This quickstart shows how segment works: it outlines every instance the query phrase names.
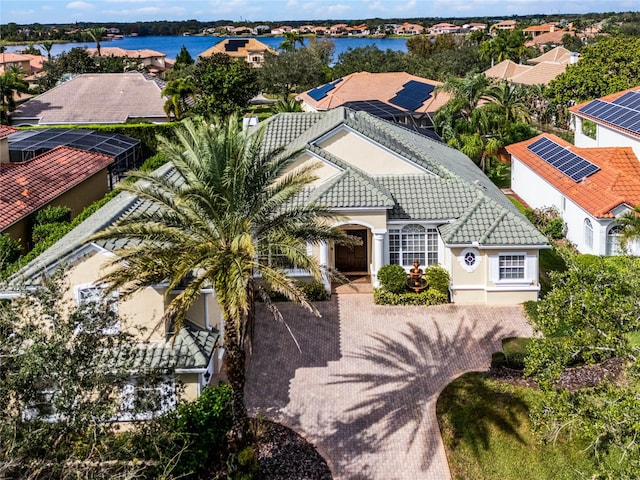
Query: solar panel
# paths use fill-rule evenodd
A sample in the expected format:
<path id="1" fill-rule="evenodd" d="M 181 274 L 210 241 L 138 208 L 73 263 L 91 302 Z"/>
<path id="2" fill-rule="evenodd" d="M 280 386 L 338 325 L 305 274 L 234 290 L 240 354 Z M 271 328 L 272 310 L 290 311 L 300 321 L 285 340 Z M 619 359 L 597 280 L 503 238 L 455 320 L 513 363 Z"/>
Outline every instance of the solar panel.
<path id="1" fill-rule="evenodd" d="M 336 80 L 315 88 L 311 90 L 307 93 L 312 99 L 318 101 L 325 97 L 329 91 L 335 88 L 338 83 L 342 81 L 342 77 Z"/>
<path id="2" fill-rule="evenodd" d="M 230 39 L 225 46 L 225 51 L 230 52 L 236 52 L 241 48 L 245 46 L 249 41 L 248 39 Z"/>
<path id="3" fill-rule="evenodd" d="M 527 149 L 565 175 L 569 177 L 577 183 L 600 170 L 598 166 L 568 150 L 568 149 L 545 137 L 542 137 L 528 146 Z"/>
<path id="4" fill-rule="evenodd" d="M 405 115 L 404 111 L 378 100 L 367 100 L 363 101 L 355 101 L 347 102 L 342 106 L 358 111 L 364 111 L 380 118 L 396 120 L 401 118 Z"/>
<path id="5" fill-rule="evenodd" d="M 614 125 L 636 133 L 640 133 L 640 91 L 630 91 L 611 102 L 606 102 L 599 99 L 594 100 L 581 107 L 578 111 L 594 118 Z"/>
<path id="6" fill-rule="evenodd" d="M 431 96 L 431 92 L 435 89 L 436 86 L 413 80 L 411 80 L 404 84 L 402 88 L 389 102 L 410 111 L 414 111 L 418 108 Z"/>

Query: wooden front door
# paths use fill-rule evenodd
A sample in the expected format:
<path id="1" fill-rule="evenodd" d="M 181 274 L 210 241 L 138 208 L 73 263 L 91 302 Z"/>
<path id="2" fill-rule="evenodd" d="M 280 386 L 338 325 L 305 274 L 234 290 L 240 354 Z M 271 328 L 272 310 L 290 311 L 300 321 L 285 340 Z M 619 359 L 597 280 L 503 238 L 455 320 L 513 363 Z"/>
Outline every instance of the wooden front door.
<path id="1" fill-rule="evenodd" d="M 362 240 L 362 244 L 351 248 L 340 245 L 336 245 L 335 250 L 335 268 L 343 273 L 364 273 L 368 272 L 368 260 L 367 256 L 368 248 L 367 244 L 368 240 L 368 232 L 365 228 L 360 230 L 348 230 L 347 233 L 351 236 L 358 237 Z"/>

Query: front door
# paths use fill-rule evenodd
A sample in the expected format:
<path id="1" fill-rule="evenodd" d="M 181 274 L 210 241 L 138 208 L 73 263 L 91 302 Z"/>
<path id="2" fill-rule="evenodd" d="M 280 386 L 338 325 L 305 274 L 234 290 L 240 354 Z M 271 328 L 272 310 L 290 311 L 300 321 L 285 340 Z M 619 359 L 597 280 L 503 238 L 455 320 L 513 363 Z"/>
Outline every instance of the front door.
<path id="1" fill-rule="evenodd" d="M 348 230 L 347 233 L 351 236 L 361 238 L 362 244 L 351 248 L 346 246 L 336 245 L 335 250 L 335 268 L 343 273 L 368 273 L 367 257 L 368 245 L 367 247 L 368 232 L 365 228 L 360 230 Z"/>

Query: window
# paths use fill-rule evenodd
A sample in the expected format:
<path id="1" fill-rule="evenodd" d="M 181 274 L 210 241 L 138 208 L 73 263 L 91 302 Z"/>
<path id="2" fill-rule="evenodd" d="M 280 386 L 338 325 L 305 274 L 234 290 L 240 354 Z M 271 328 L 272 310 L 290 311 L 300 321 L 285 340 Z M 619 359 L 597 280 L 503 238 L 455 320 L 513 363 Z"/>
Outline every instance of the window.
<path id="1" fill-rule="evenodd" d="M 431 227 L 427 228 L 423 226 L 415 224 L 411 224 L 405 226 L 400 229 L 389 229 L 389 242 L 390 264 L 399 264 L 408 267 L 412 265 L 414 260 L 418 260 L 421 265 L 432 265 L 438 263 L 438 233 L 436 229 Z"/>
<path id="2" fill-rule="evenodd" d="M 112 315 L 112 322 L 107 325 L 101 324 L 102 333 L 106 335 L 114 335 L 120 333 L 121 327 L 117 314 L 117 294 L 106 294 L 104 285 L 89 284 L 76 287 L 76 301 L 80 307 L 87 306 L 99 307 L 108 307 Z M 84 325 L 79 325 L 78 328 L 82 329 Z M 98 321 L 102 322 L 104 320 L 100 319 Z"/>
<path id="3" fill-rule="evenodd" d="M 621 255 L 622 251 L 620 240 L 622 229 L 619 225 L 614 225 L 608 230 L 607 235 L 606 255 Z"/>
<path id="4" fill-rule="evenodd" d="M 474 248 L 465 248 L 458 257 L 458 261 L 463 269 L 468 272 L 472 272 L 476 270 L 480 264 L 481 258 L 478 250 Z"/>
<path id="5" fill-rule="evenodd" d="M 42 390 L 37 392 L 33 401 L 23 412 L 22 416 L 25 421 L 33 420 L 37 419 L 46 422 L 55 422 L 63 417 L 58 413 L 54 402 L 55 390 Z"/>
<path id="6" fill-rule="evenodd" d="M 525 277 L 525 255 L 499 255 L 499 274 L 498 276 L 499 280 L 524 279 Z"/>
<path id="7" fill-rule="evenodd" d="M 125 421 L 138 420 L 147 420 L 174 408 L 176 403 L 174 382 L 171 378 L 166 377 L 161 380 L 155 381 L 148 379 L 133 379 L 123 386 L 120 395 L 120 413 L 119 420 Z"/>
<path id="8" fill-rule="evenodd" d="M 584 235 L 585 243 L 588 248 L 593 249 L 593 227 L 591 221 L 587 218 L 584 222 Z"/>

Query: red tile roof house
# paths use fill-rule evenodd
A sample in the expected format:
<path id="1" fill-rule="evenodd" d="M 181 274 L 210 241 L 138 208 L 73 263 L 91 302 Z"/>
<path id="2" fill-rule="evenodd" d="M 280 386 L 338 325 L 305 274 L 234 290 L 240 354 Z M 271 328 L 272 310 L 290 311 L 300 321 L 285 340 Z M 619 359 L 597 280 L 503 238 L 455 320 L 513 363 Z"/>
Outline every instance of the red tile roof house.
<path id="1" fill-rule="evenodd" d="M 99 54 L 103 57 L 123 57 L 139 61 L 143 65 L 146 70 L 152 73 L 156 73 L 163 72 L 168 66 L 166 62 L 166 54 L 156 51 L 148 49 L 128 50 L 117 47 L 102 47 Z M 92 56 L 97 56 L 98 52 L 96 48 L 87 48 L 87 52 Z"/>
<path id="2" fill-rule="evenodd" d="M 581 147 L 596 147 L 627 146 L 632 148 L 636 156 L 640 159 L 640 86 L 629 89 L 573 106 L 569 110 L 571 114 L 575 132 L 574 145 Z M 587 121 L 593 122 L 590 126 Z M 592 127 L 595 122 L 595 129 Z"/>
<path id="3" fill-rule="evenodd" d="M 532 208 L 557 207 L 566 224 L 566 238 L 575 244 L 580 252 L 598 255 L 613 255 L 621 253 L 619 240 L 620 228 L 616 223 L 616 218 L 640 203 L 640 162 L 630 147 L 579 148 L 552 134 L 543 134 L 529 140 L 505 147 L 511 156 L 511 189 Z M 636 241 L 628 245 L 628 253 L 640 255 L 640 243 Z"/>
<path id="4" fill-rule="evenodd" d="M 61 146 L 25 162 L 9 162 L 9 156 L 3 154 L 0 160 L 0 231 L 21 242 L 24 249 L 29 248 L 33 214 L 49 205 L 70 207 L 72 217 L 76 216 L 87 206 L 103 197 L 109 191 L 108 168 L 115 161 L 114 157 Z"/>

